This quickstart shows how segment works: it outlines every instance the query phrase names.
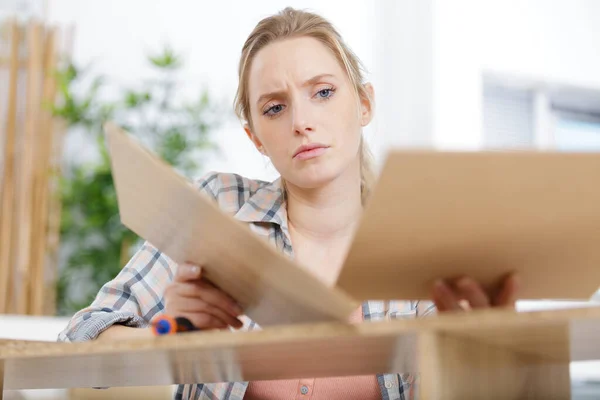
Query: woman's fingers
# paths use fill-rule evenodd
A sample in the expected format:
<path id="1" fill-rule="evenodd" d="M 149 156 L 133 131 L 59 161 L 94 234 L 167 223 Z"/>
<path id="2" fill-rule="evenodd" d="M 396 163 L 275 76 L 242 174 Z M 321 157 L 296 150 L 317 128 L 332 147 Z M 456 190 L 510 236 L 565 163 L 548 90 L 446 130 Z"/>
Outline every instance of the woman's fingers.
<path id="1" fill-rule="evenodd" d="M 519 283 L 518 277 L 514 275 L 509 275 L 502 283 L 501 289 L 496 296 L 492 298 L 481 286 L 478 282 L 468 277 L 462 277 L 452 282 L 451 285 L 441 281 L 436 282 L 433 289 L 433 299 L 439 311 L 453 311 L 494 307 L 514 307 L 518 297 Z M 465 302 L 468 306 L 460 305 Z"/>
<path id="2" fill-rule="evenodd" d="M 174 280 L 165 290 L 164 297 L 166 313 L 173 316 L 186 318 L 199 329 L 224 329 L 228 327 L 240 328 L 244 325 L 237 317 L 244 313 L 241 307 L 226 293 L 202 277 L 202 268 L 192 264 L 180 264 L 177 269 Z"/>
<path id="3" fill-rule="evenodd" d="M 211 305 L 223 308 L 236 317 L 243 313 L 243 309 L 241 307 L 233 298 L 210 282 L 202 280 L 196 283 L 201 290 L 202 288 L 201 295 L 202 299 Z"/>
<path id="4" fill-rule="evenodd" d="M 178 315 L 185 318 L 186 318 L 193 324 L 195 328 L 202 330 L 219 329 L 226 329 L 229 325 L 225 322 L 214 316 L 210 314 L 204 313 L 189 313 L 183 312 Z"/>
<path id="5" fill-rule="evenodd" d="M 232 315 L 226 311 L 219 307 L 211 305 L 199 299 L 189 299 L 192 301 L 186 303 L 181 306 L 181 310 L 185 312 L 201 314 L 208 314 L 218 319 L 227 325 L 236 328 L 240 328 L 243 324 L 237 317 L 237 315 Z"/>
<path id="6" fill-rule="evenodd" d="M 465 299 L 468 303 L 469 307 L 473 309 L 490 307 L 490 301 L 488 296 L 478 283 L 472 279 L 468 277 L 462 277 L 457 280 L 455 284 L 457 293 L 459 298 Z"/>
<path id="7" fill-rule="evenodd" d="M 223 309 L 233 316 L 236 317 L 243 313 L 243 309 L 239 306 L 235 300 L 210 282 L 202 279 L 202 268 L 196 265 L 190 264 L 181 264 L 177 269 L 175 280 L 178 283 L 177 288 L 177 294 L 184 297 L 193 297 L 200 298 L 213 306 L 218 307 Z"/>
<path id="8" fill-rule="evenodd" d="M 503 282 L 502 287 L 500 291 L 494 300 L 494 306 L 503 307 L 515 307 L 518 296 L 519 284 L 519 280 L 517 276 L 511 273 Z"/>
<path id="9" fill-rule="evenodd" d="M 198 328 L 224 328 L 230 326 L 240 329 L 243 324 L 239 319 L 231 315 L 220 308 L 208 304 L 204 301 L 198 298 L 181 297 L 176 304 L 171 305 L 179 311 L 178 316 L 185 316 Z M 194 323 L 194 321 L 200 322 L 198 324 Z"/>
<path id="10" fill-rule="evenodd" d="M 459 299 L 448 285 L 442 281 L 438 281 L 434 283 L 433 292 L 433 300 L 436 306 L 439 311 L 457 311 L 462 309 L 459 303 Z"/>
<path id="11" fill-rule="evenodd" d="M 200 299 L 213 307 L 219 308 L 226 312 L 230 315 L 234 317 L 241 315 L 243 311 L 239 305 L 228 295 L 208 282 L 199 279 L 198 281 L 182 283 L 177 287 L 178 295 L 182 297 L 196 299 Z"/>
<path id="12" fill-rule="evenodd" d="M 180 264 L 177 268 L 174 280 L 177 282 L 186 282 L 198 279 L 201 277 L 201 267 L 197 265 L 189 264 Z"/>

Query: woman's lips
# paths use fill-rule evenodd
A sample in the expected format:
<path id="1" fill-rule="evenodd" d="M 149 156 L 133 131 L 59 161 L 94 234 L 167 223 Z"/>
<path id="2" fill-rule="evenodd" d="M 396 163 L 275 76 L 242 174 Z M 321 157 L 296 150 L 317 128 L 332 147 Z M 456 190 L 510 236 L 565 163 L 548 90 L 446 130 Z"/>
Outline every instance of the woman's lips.
<path id="1" fill-rule="evenodd" d="M 294 157 L 294 159 L 302 160 L 306 160 L 318 157 L 322 155 L 326 152 L 328 148 L 326 147 L 316 147 L 309 149 L 298 152 Z"/>

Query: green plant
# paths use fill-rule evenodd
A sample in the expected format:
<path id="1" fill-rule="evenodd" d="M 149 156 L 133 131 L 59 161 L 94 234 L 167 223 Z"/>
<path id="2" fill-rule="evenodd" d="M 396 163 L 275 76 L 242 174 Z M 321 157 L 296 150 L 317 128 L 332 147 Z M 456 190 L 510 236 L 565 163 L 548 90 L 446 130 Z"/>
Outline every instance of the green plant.
<path id="1" fill-rule="evenodd" d="M 106 100 L 106 92 L 115 92 L 104 77 L 99 76 L 90 81 L 85 71 L 70 63 L 57 73 L 59 90 L 62 100 L 59 104 L 52 106 L 53 114 L 64 119 L 69 126 L 68 135 L 75 131 L 82 132 L 86 142 L 94 145 L 96 155 L 83 161 L 68 162 L 64 165 L 61 180 L 62 213 L 61 218 L 61 262 L 57 287 L 57 312 L 61 315 L 68 315 L 90 304 L 101 286 L 117 275 L 132 253 L 134 245 L 141 240 L 120 222 L 116 194 L 111 173 L 109 156 L 105 144 L 102 126 L 108 120 L 114 121 L 129 131 L 185 176 L 197 176 L 201 169 L 200 158 L 209 151 L 218 150 L 210 139 L 210 134 L 223 120 L 223 107 L 210 99 L 207 90 L 200 91 L 200 95 L 192 101 L 178 101 L 178 81 L 182 60 L 169 47 L 157 55 L 149 56 L 148 61 L 156 75 L 156 79 L 140 82 L 132 87 L 117 87 L 118 97 L 113 101 Z"/>

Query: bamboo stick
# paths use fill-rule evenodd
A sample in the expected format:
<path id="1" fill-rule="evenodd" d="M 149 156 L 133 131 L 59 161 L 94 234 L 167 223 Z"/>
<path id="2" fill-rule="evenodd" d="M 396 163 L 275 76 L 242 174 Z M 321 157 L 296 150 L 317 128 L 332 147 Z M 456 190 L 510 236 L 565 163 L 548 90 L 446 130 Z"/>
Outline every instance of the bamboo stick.
<path id="1" fill-rule="evenodd" d="M 6 130 L 3 189 L 0 195 L 0 305 L 0 313 L 8 313 L 9 291 L 13 256 L 11 243 L 12 239 L 13 225 L 15 178 L 15 149 L 17 105 L 18 62 L 19 40 L 19 28 L 15 20 L 10 25 L 11 37 L 11 58 L 13 62 L 10 66 Z"/>
<path id="2" fill-rule="evenodd" d="M 48 243 L 47 252 L 47 256 L 48 262 L 46 266 L 46 271 L 48 279 L 48 285 L 47 300 L 45 303 L 45 315 L 54 315 L 56 312 L 57 301 L 56 284 L 58 277 L 58 265 L 60 242 L 60 232 L 62 208 L 60 188 L 60 177 L 62 173 L 62 151 L 63 137 L 67 130 L 67 126 L 65 121 L 61 119 L 55 119 L 53 123 L 54 129 L 54 139 L 52 145 L 52 157 L 49 169 L 49 174 L 51 179 L 49 191 Z M 63 57 L 70 59 L 72 55 L 74 40 L 74 27 L 72 24 L 68 29 L 64 30 L 61 36 L 62 42 L 57 46 L 60 50 Z"/>
<path id="3" fill-rule="evenodd" d="M 43 315 L 46 286 L 45 272 L 47 243 L 49 180 L 49 173 L 51 150 L 53 139 L 53 118 L 49 110 L 43 108 L 40 113 L 41 122 L 40 127 L 40 147 L 38 173 L 36 207 L 38 220 L 37 225 L 35 245 L 33 249 L 35 258 L 33 278 L 32 302 L 32 314 L 37 315 Z M 56 81 L 52 73 L 56 60 L 55 46 L 56 42 L 56 30 L 52 29 L 46 35 L 44 67 L 44 82 L 42 104 L 54 103 L 56 94 Z"/>
<path id="4" fill-rule="evenodd" d="M 47 253 L 48 263 L 46 267 L 49 288 L 44 314 L 53 316 L 56 312 L 56 285 L 58 274 L 58 264 L 60 241 L 60 233 L 62 206 L 59 181 L 61 173 L 62 144 L 63 138 L 67 128 L 65 122 L 57 119 L 54 123 L 54 139 L 52 152 L 53 157 L 49 171 L 51 178 L 51 183 L 49 191 L 48 241 Z"/>
<path id="5" fill-rule="evenodd" d="M 44 315 L 56 315 L 57 298 L 56 287 L 58 277 L 58 267 L 60 243 L 60 233 L 62 206 L 61 200 L 60 185 L 63 137 L 66 132 L 67 128 L 65 121 L 59 118 L 53 120 L 53 127 L 54 131 L 49 169 L 48 216 L 47 248 L 46 252 L 47 258 L 46 270 L 47 288 Z M 62 57 L 71 58 L 73 28 L 65 31 L 59 37 L 63 40 L 56 45 L 58 54 L 59 47 Z"/>
<path id="6" fill-rule="evenodd" d="M 31 22 L 22 34 L 24 28 L 15 22 L 9 26 L 11 50 L 8 58 L 0 54 L 0 68 L 10 62 L 8 99 L 2 112 L 7 114 L 6 129 L 2 129 L 4 146 L 0 151 L 4 152 L 4 168 L 0 170 L 2 186 L 0 194 L 0 313 L 54 314 L 61 206 L 57 179 L 60 169 L 62 135 L 66 129 L 64 122 L 54 119 L 49 110 L 40 106 L 54 103 L 58 86 L 53 72 L 57 64 L 58 32 L 54 28 L 46 33 L 41 23 Z M 27 52 L 20 54 L 20 48 L 27 42 Z"/>
<path id="7" fill-rule="evenodd" d="M 12 58 L 4 58 L 0 57 L 0 68 L 10 68 L 13 62 Z M 27 66 L 27 60 L 25 59 L 19 59 L 17 62 L 19 68 L 26 68 Z"/>
<path id="8" fill-rule="evenodd" d="M 19 235 L 17 269 L 17 275 L 19 279 L 17 297 L 17 313 L 26 314 L 29 309 L 28 299 L 31 288 L 31 247 L 33 215 L 33 186 L 34 152 L 36 141 L 36 133 L 39 127 L 38 117 L 41 94 L 42 58 L 42 26 L 36 21 L 32 21 L 28 28 L 28 52 L 27 85 L 27 101 L 25 115 L 25 127 L 23 140 L 22 187 L 21 197 L 22 201 L 19 217 Z"/>

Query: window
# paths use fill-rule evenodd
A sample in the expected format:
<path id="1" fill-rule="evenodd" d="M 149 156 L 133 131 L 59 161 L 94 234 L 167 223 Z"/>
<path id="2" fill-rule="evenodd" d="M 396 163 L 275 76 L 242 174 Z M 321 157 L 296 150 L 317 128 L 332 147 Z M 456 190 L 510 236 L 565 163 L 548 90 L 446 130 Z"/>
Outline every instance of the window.
<path id="1" fill-rule="evenodd" d="M 512 77 L 485 76 L 482 100 L 483 124 L 483 141 L 485 149 L 498 149 L 517 150 L 537 149 L 553 151 L 569 151 L 600 152 L 600 91 L 551 83 L 537 82 L 529 82 Z"/>
<path id="2" fill-rule="evenodd" d="M 563 85 L 535 82 L 526 82 L 514 78 L 493 76 L 484 78 L 484 87 L 482 99 L 484 145 L 486 149 L 539 149 L 551 151 L 578 152 L 600 152 L 600 91 L 582 88 L 575 88 Z M 600 302 L 600 289 L 591 298 Z"/>
<path id="3" fill-rule="evenodd" d="M 564 114 L 559 114 L 555 124 L 554 133 L 554 141 L 555 149 L 559 151 L 590 152 L 600 152 L 600 118 L 592 118 L 583 116 Z"/>
<path id="4" fill-rule="evenodd" d="M 532 148 L 534 141 L 533 95 L 531 90 L 507 87 L 496 84 L 488 84 L 484 86 L 483 101 L 483 123 L 484 143 L 485 149 L 523 149 Z"/>

